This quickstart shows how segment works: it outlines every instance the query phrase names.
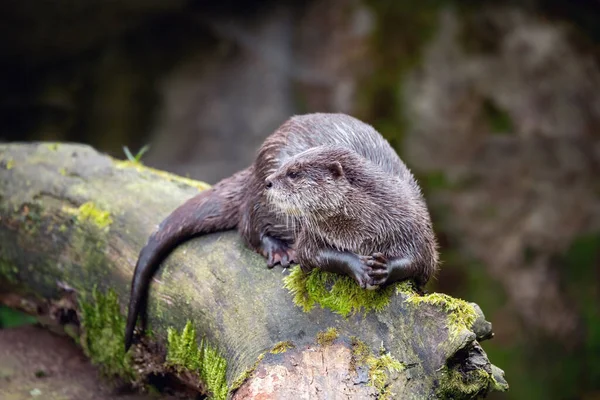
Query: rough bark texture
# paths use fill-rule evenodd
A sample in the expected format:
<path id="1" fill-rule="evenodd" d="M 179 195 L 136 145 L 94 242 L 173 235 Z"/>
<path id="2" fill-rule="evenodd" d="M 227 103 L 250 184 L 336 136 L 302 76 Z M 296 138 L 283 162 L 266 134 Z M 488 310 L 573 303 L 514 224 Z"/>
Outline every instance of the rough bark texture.
<path id="1" fill-rule="evenodd" d="M 295 305 L 289 292 L 283 286 L 284 273 L 279 269 L 268 270 L 263 259 L 244 247 L 236 232 L 208 235 L 183 244 L 166 260 L 151 288 L 150 323 L 157 346 L 137 347 L 132 358 L 120 359 L 118 351 L 99 339 L 122 345 L 121 314 L 102 319 L 110 310 L 108 289 L 115 291 L 122 310 L 126 303 L 135 259 L 148 236 L 169 212 L 206 185 L 127 162 L 116 161 L 85 146 L 34 143 L 0 145 L 0 301 L 51 318 L 60 323 L 84 322 L 79 333 L 87 353 L 105 365 L 106 370 L 140 381 L 143 374 L 173 372 L 183 381 L 202 390 L 215 391 L 215 385 L 197 382 L 196 370 L 186 370 L 187 362 L 164 364 L 164 353 L 174 354 L 175 333 L 191 321 L 195 329 L 193 336 L 201 337 L 227 361 L 226 380 L 229 387 L 240 377 L 248 378 L 232 396 L 236 398 L 255 398 L 258 393 L 267 398 L 364 398 L 385 395 L 401 398 L 427 398 L 433 396 L 471 398 L 506 387 L 502 372 L 491 365 L 477 340 L 491 336 L 491 327 L 479 312 L 477 322 L 460 313 L 449 298 L 432 295 L 425 301 L 408 301 L 412 293 L 400 289 L 393 293 L 389 304 L 381 311 L 343 317 L 318 306 L 307 313 Z M 92 332 L 100 320 L 100 332 L 117 327 L 107 338 Z M 75 308 L 78 318 L 68 312 Z M 168 328 L 174 329 L 166 341 Z"/>

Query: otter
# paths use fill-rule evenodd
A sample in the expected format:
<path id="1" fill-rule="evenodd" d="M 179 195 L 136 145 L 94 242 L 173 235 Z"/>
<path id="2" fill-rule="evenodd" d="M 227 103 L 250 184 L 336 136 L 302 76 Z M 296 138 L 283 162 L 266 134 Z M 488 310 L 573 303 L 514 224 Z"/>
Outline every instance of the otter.
<path id="1" fill-rule="evenodd" d="M 406 279 L 413 279 L 419 288 L 423 288 L 438 267 L 437 244 L 426 204 L 416 179 L 386 140 L 371 126 L 353 117 L 343 114 L 316 113 L 291 117 L 263 142 L 252 165 L 193 197 L 173 211 L 150 237 L 140 253 L 133 276 L 125 336 L 125 349 L 130 349 L 138 317 L 145 328 L 149 283 L 160 264 L 177 245 L 197 235 L 237 228 L 247 246 L 266 257 L 269 269 L 278 264 L 285 268 L 297 262 L 305 272 L 316 268 L 352 277 L 361 288 L 372 289 Z"/>

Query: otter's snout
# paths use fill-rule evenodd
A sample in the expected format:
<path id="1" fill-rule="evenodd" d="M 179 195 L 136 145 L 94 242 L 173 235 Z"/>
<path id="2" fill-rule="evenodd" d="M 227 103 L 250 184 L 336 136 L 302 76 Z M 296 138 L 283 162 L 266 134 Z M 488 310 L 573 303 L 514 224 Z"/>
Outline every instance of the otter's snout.
<path id="1" fill-rule="evenodd" d="M 270 189 L 273 185 L 272 181 L 271 181 L 267 179 L 266 182 L 265 186 L 266 186 L 267 189 Z"/>
<path id="2" fill-rule="evenodd" d="M 269 189 L 273 187 L 273 175 L 271 175 L 265 179 L 265 185 L 266 189 Z"/>

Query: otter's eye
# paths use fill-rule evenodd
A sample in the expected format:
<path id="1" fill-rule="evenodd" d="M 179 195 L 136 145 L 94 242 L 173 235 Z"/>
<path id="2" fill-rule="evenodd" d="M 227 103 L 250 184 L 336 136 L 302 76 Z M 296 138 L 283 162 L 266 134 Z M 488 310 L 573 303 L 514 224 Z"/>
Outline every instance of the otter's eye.
<path id="1" fill-rule="evenodd" d="M 295 171 L 291 171 L 287 173 L 287 177 L 291 179 L 295 179 L 298 178 L 299 174 L 299 173 Z"/>

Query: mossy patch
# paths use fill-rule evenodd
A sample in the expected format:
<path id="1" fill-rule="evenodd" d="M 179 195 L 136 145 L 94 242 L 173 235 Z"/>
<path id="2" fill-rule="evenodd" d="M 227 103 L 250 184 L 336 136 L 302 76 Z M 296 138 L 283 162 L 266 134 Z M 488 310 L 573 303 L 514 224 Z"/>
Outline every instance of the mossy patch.
<path id="1" fill-rule="evenodd" d="M 254 371 L 258 365 L 264 358 L 265 354 L 263 353 L 264 354 L 260 354 L 256 361 L 252 366 L 248 368 L 243 372 L 233 381 L 231 385 L 230 390 L 231 391 L 237 390 L 250 376 Z"/>
<path id="2" fill-rule="evenodd" d="M 79 304 L 82 332 L 80 342 L 86 355 L 91 359 L 93 363 L 99 365 L 102 371 L 108 375 L 115 375 L 132 380 L 135 376 L 129 354 L 125 352 L 124 345 L 125 319 L 120 311 L 118 299 L 116 293 L 111 289 L 105 294 L 100 293 L 94 288 L 89 299 L 83 296 L 79 300 Z"/>
<path id="3" fill-rule="evenodd" d="M 176 369 L 185 370 L 197 373 L 208 389 L 211 393 L 214 399 L 221 400 L 226 399 L 229 389 L 226 381 L 227 361 L 221 355 L 218 350 L 209 345 L 205 339 L 201 340 L 200 345 L 197 344 L 196 335 L 196 331 L 191 321 L 187 321 L 185 326 L 181 333 L 172 328 L 168 328 L 168 336 L 167 365 L 175 367 Z"/>
<path id="4" fill-rule="evenodd" d="M 323 346 L 327 346 L 333 343 L 339 336 L 339 332 L 334 328 L 329 328 L 325 331 L 317 333 L 317 338 L 316 340 L 319 345 Z"/>
<path id="5" fill-rule="evenodd" d="M 78 208 L 77 217 L 78 221 L 89 221 L 93 223 L 97 226 L 102 229 L 110 226 L 113 222 L 109 212 L 97 208 L 93 202 L 90 201 L 83 204 Z"/>
<path id="6" fill-rule="evenodd" d="M 492 391 L 504 391 L 508 390 L 508 386 L 504 384 L 499 384 L 494 378 L 492 374 L 482 369 L 477 369 L 465 372 L 462 372 L 454 368 L 450 368 L 446 366 L 441 372 L 441 377 L 437 391 L 438 396 L 442 398 L 463 399 L 470 399 L 485 395 Z"/>
<path id="7" fill-rule="evenodd" d="M 205 190 L 211 187 L 209 184 L 191 179 L 183 177 L 170 173 L 145 166 L 138 162 L 126 160 L 114 160 L 115 167 L 121 169 L 132 168 L 141 173 L 149 172 L 160 177 L 172 182 L 181 183 L 187 186 L 194 187 L 200 190 Z"/>
<path id="8" fill-rule="evenodd" d="M 462 329 L 470 330 L 477 318 L 477 313 L 473 305 L 461 299 L 454 298 L 448 295 L 439 293 L 434 293 L 419 297 L 416 293 L 408 296 L 405 300 L 406 303 L 417 305 L 425 303 L 438 307 L 448 314 L 447 326 L 450 335 L 457 335 Z"/>
<path id="9" fill-rule="evenodd" d="M 278 354 L 283 353 L 290 349 L 295 347 L 291 341 L 283 341 L 274 345 L 272 349 L 271 348 L 270 353 L 274 354 Z"/>
<path id="10" fill-rule="evenodd" d="M 7 159 L 6 165 L 6 169 L 9 170 L 13 169 L 14 167 L 14 161 L 13 159 L 9 159 L 8 161 Z"/>
<path id="11" fill-rule="evenodd" d="M 316 269 L 304 274 L 299 266 L 294 266 L 289 275 L 284 278 L 284 287 L 288 289 L 293 296 L 293 302 L 307 313 L 318 304 L 323 308 L 327 308 L 336 313 L 346 317 L 361 311 L 368 312 L 373 311 L 378 312 L 384 310 L 389 303 L 391 297 L 394 293 L 397 285 L 391 285 L 383 289 L 375 290 L 361 289 L 354 280 L 349 277 Z"/>
<path id="12" fill-rule="evenodd" d="M 352 350 L 353 360 L 355 365 L 366 365 L 369 369 L 369 384 L 375 387 L 379 391 L 380 399 L 385 399 L 390 398 L 391 394 L 388 387 L 388 374 L 395 372 L 400 373 L 406 368 L 405 364 L 397 360 L 388 352 L 383 349 L 380 350 L 379 356 L 373 355 L 368 346 L 356 337 L 352 337 Z"/>

